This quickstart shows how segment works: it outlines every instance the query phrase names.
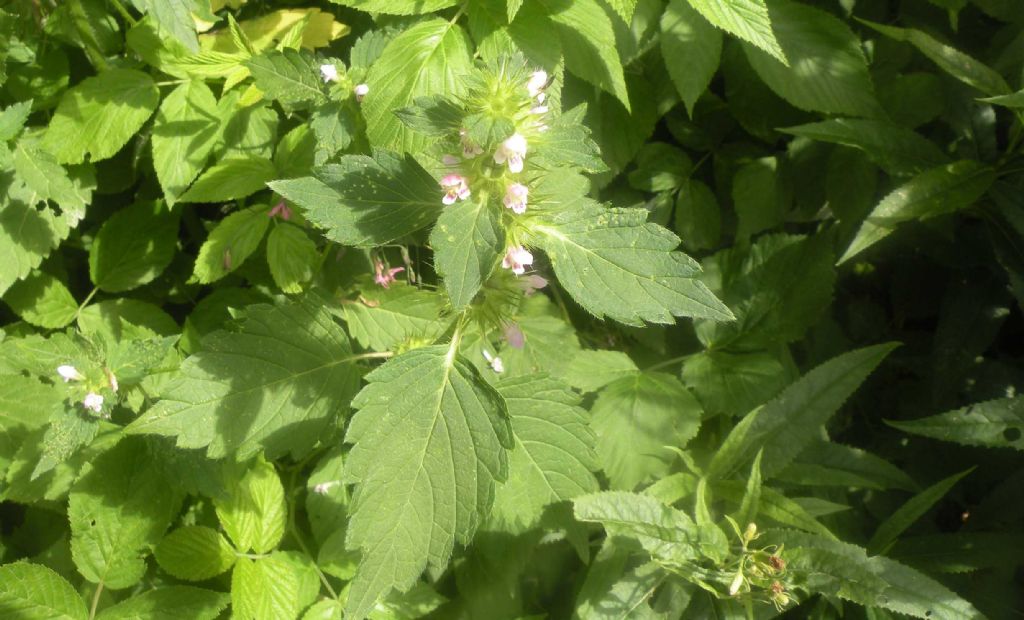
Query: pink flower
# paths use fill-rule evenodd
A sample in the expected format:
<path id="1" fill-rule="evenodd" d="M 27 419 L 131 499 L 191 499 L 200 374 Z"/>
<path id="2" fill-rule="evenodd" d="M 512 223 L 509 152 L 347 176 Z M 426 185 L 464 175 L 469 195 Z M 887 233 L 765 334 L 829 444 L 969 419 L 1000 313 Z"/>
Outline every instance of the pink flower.
<path id="1" fill-rule="evenodd" d="M 357 102 L 361 102 L 366 95 L 369 91 L 369 86 L 364 83 L 354 86 L 353 91 L 354 95 Z"/>
<path id="2" fill-rule="evenodd" d="M 538 290 L 542 289 L 547 286 L 548 282 L 546 279 L 539 275 L 535 274 L 531 274 L 522 280 L 525 295 L 528 296 L 533 294 Z"/>
<path id="3" fill-rule="evenodd" d="M 518 183 L 513 183 L 507 187 L 506 193 L 503 199 L 504 206 L 510 209 L 515 213 L 520 214 L 525 213 L 527 206 L 527 201 L 529 190 L 525 185 Z"/>
<path id="4" fill-rule="evenodd" d="M 471 141 L 468 136 L 466 129 L 460 129 L 460 141 L 462 145 L 464 159 L 469 159 L 478 156 L 484 152 L 482 148 Z"/>
<path id="5" fill-rule="evenodd" d="M 384 263 L 379 260 L 375 260 L 374 264 L 375 272 L 375 276 L 374 280 L 376 283 L 384 288 L 389 288 L 390 284 L 391 283 L 396 281 L 395 275 L 404 271 L 405 267 L 398 267 L 386 269 Z"/>
<path id="6" fill-rule="evenodd" d="M 509 323 L 504 326 L 503 332 L 505 339 L 512 348 L 521 349 L 525 346 L 525 335 L 517 323 Z"/>
<path id="7" fill-rule="evenodd" d="M 285 201 L 282 200 L 268 212 L 268 217 L 273 217 L 278 216 L 283 220 L 288 221 L 292 216 L 292 210 L 286 205 Z"/>
<path id="8" fill-rule="evenodd" d="M 462 161 L 457 156 L 449 154 L 445 154 L 442 158 L 442 163 L 447 166 L 452 166 L 457 165 Z"/>
<path id="9" fill-rule="evenodd" d="M 522 275 L 525 271 L 526 266 L 532 265 L 533 257 L 531 253 L 520 245 L 515 246 L 510 246 L 507 250 L 502 262 L 503 267 L 510 270 L 517 275 Z"/>
<path id="10" fill-rule="evenodd" d="M 100 413 L 105 399 L 100 395 L 93 392 L 89 392 L 82 401 L 82 405 L 87 409 L 89 409 L 96 413 Z"/>
<path id="11" fill-rule="evenodd" d="M 450 205 L 459 200 L 464 200 L 470 196 L 471 192 L 467 184 L 466 178 L 458 174 L 450 174 L 442 177 L 440 185 L 446 191 L 442 201 L 444 205 Z"/>
<path id="12" fill-rule="evenodd" d="M 531 97 L 536 97 L 541 94 L 543 90 L 546 86 L 548 81 L 548 74 L 543 70 L 539 70 L 532 73 L 529 78 L 527 84 L 527 88 Z"/>
<path id="13" fill-rule="evenodd" d="M 501 143 L 494 154 L 493 158 L 496 164 L 503 164 L 507 161 L 510 172 L 517 173 L 523 171 L 524 160 L 527 150 L 527 143 L 525 137 L 518 133 L 514 134 Z"/>

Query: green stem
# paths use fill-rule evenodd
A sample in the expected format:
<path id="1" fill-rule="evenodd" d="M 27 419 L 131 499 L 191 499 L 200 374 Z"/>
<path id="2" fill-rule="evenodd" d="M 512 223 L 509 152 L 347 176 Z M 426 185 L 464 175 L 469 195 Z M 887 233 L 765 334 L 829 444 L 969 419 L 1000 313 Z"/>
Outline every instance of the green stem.
<path id="1" fill-rule="evenodd" d="M 99 70 L 106 70 L 109 66 L 101 51 L 93 28 L 89 22 L 89 19 L 81 3 L 81 0 L 66 0 L 72 20 L 82 42 L 83 48 L 91 63 Z"/>
<path id="2" fill-rule="evenodd" d="M 99 600 L 104 588 L 104 583 L 102 581 L 98 583 L 92 599 L 91 604 L 89 616 L 89 620 L 93 620 L 95 618 L 98 608 Z"/>
<path id="3" fill-rule="evenodd" d="M 289 485 L 290 489 L 290 499 L 288 507 L 288 528 L 290 533 L 302 551 L 310 560 L 322 584 L 333 599 L 337 600 L 338 596 L 326 576 L 317 564 L 316 559 L 312 554 L 302 537 L 297 527 L 295 505 L 298 493 L 297 478 L 300 468 L 296 468 L 292 471 Z"/>
<path id="4" fill-rule="evenodd" d="M 644 372 L 652 371 L 678 363 L 686 360 L 694 354 L 687 354 L 689 355 L 680 356 L 668 359 L 653 365 L 645 369 L 644 368 Z"/>
<path id="5" fill-rule="evenodd" d="M 109 0 L 114 6 L 114 7 L 126 22 L 131 26 L 135 26 L 137 22 L 125 8 L 119 0 Z"/>
<path id="6" fill-rule="evenodd" d="M 92 289 L 85 299 L 77 309 L 74 316 L 74 319 L 77 320 L 81 312 L 88 304 L 96 294 L 99 290 L 98 286 Z"/>

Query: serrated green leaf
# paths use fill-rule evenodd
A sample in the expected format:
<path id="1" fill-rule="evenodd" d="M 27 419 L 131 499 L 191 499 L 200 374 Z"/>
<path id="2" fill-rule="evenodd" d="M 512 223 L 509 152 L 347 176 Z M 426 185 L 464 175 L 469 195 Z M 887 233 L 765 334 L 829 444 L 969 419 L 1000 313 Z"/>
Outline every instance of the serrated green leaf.
<path id="1" fill-rule="evenodd" d="M 863 23 L 880 33 L 894 40 L 908 42 L 950 75 L 989 96 L 1010 95 L 1011 90 L 1001 75 L 984 64 L 968 55 L 935 39 L 922 31 L 885 25 L 859 19 Z"/>
<path id="2" fill-rule="evenodd" d="M 322 88 L 323 83 L 319 71 L 319 66 L 308 52 L 287 48 L 282 50 L 269 50 L 246 61 L 245 66 L 249 68 L 255 80 L 255 85 L 268 97 L 277 100 L 287 106 L 293 107 L 300 104 L 317 104 L 327 100 Z"/>
<path id="3" fill-rule="evenodd" d="M 192 11 L 197 9 L 195 0 L 132 0 L 137 7 L 148 14 L 159 28 L 168 32 L 188 50 L 194 53 L 199 51 L 199 45 L 196 33 L 196 24 L 192 16 Z"/>
<path id="4" fill-rule="evenodd" d="M 983 402 L 933 416 L 914 420 L 886 420 L 887 424 L 908 433 L 972 446 L 995 447 L 1009 447 L 1024 451 L 1024 443 L 1021 438 L 1024 427 L 1024 398 L 1016 397 Z"/>
<path id="5" fill-rule="evenodd" d="M 215 620 L 230 601 L 228 594 L 189 586 L 168 586 L 147 591 L 102 610 L 96 617 L 97 620 Z"/>
<path id="6" fill-rule="evenodd" d="M 233 571 L 231 585 L 232 616 L 243 620 L 279 620 L 285 618 L 295 618 L 300 610 L 298 604 L 299 580 L 290 563 L 275 555 L 258 559 L 240 558 Z"/>
<path id="7" fill-rule="evenodd" d="M 343 620 L 344 616 L 344 604 L 339 601 L 330 599 L 323 599 L 312 606 L 302 615 L 302 620 Z"/>
<path id="8" fill-rule="evenodd" d="M 551 260 L 560 284 L 585 308 L 599 318 L 608 317 L 630 325 L 642 325 L 644 321 L 656 323 L 673 323 L 675 316 L 705 317 L 717 320 L 731 320 L 733 315 L 696 277 L 700 271 L 699 265 L 683 253 L 673 251 L 679 239 L 666 229 L 645 222 L 648 213 L 641 209 L 608 209 L 595 205 L 586 205 L 553 216 L 533 229 L 540 237 L 539 241 Z"/>
<path id="9" fill-rule="evenodd" d="M 177 199 L 181 202 L 198 202 L 203 203 L 224 202 L 246 197 L 265 188 L 266 184 L 277 175 L 277 169 L 270 160 L 259 156 L 237 157 L 233 156 L 219 161 L 204 172 L 187 191 Z"/>
<path id="10" fill-rule="evenodd" d="M 32 480 L 37 479 L 60 464 L 69 460 L 78 453 L 96 437 L 100 427 L 99 419 L 78 408 L 79 402 L 70 407 L 62 403 L 50 411 L 50 423 L 42 437 L 39 457 L 31 475 Z"/>
<path id="11" fill-rule="evenodd" d="M 260 554 L 268 553 L 277 547 L 285 533 L 287 514 L 283 485 L 273 465 L 263 460 L 258 460 L 245 474 L 233 489 L 228 497 L 214 502 L 219 521 L 238 550 L 245 552 L 252 550 Z"/>
<path id="12" fill-rule="evenodd" d="M 195 264 L 192 279 L 200 283 L 212 283 L 239 268 L 258 248 L 270 223 L 267 206 L 259 205 L 235 212 L 220 221 L 200 248 Z"/>
<path id="13" fill-rule="evenodd" d="M 840 259 L 840 263 L 847 261 L 887 236 L 900 224 L 907 221 L 929 218 L 957 211 L 969 207 L 985 194 L 997 177 L 995 170 L 977 162 L 964 160 L 928 170 L 916 176 L 890 193 L 873 209 Z"/>
<path id="14" fill-rule="evenodd" d="M 835 540 L 835 536 L 799 503 L 789 498 L 781 492 L 767 486 L 762 486 L 758 498 L 758 517 L 761 524 L 767 523 L 796 528 Z M 715 482 L 712 486 L 715 496 L 741 506 L 746 493 L 745 483 L 736 480 Z"/>
<path id="15" fill-rule="evenodd" d="M 28 100 L 12 104 L 4 108 L 0 113 L 0 142 L 11 140 L 18 135 L 24 126 L 32 110 L 32 100 Z"/>
<path id="16" fill-rule="evenodd" d="M 588 567 L 586 577 L 577 597 L 575 613 L 580 620 L 603 620 L 628 618 L 640 620 L 655 620 L 661 617 L 652 610 L 647 601 L 652 597 L 656 588 L 664 582 L 668 574 L 655 563 L 649 562 L 636 567 L 630 559 L 634 554 L 632 550 L 621 545 L 617 545 L 609 537 L 602 545 L 600 550 Z"/>
<path id="17" fill-rule="evenodd" d="M 349 593 L 346 616 L 365 617 L 378 599 L 393 589 L 408 590 L 426 567 L 438 573 L 448 564 L 455 542 L 467 544 L 493 501 L 495 481 L 505 480 L 508 470 L 507 450 L 514 445 L 503 398 L 481 379 L 475 369 L 449 347 L 435 346 L 412 350 L 394 358 L 365 377 L 369 383 L 352 402 L 358 411 L 351 420 L 345 441 L 355 444 L 346 463 L 345 480 L 356 483 L 347 546 L 362 549 L 362 561 Z"/>
<path id="18" fill-rule="evenodd" d="M 881 556 L 868 557 L 863 548 L 811 534 L 789 531 L 775 531 L 766 537 L 765 543 L 785 544 L 787 571 L 801 580 L 813 580 L 814 589 L 870 607 L 877 607 L 928 620 L 980 620 L 984 617 L 967 601 L 937 582 L 915 570 Z"/>
<path id="19" fill-rule="evenodd" d="M 361 155 L 345 155 L 336 163 L 317 169 L 313 177 L 273 181 L 267 185 L 276 192 L 302 207 L 307 218 L 325 230 L 325 236 L 344 245 L 367 246 L 382 245 L 427 226 L 441 213 L 443 192 L 433 177 L 408 155 L 404 157 L 384 151 L 376 151 L 373 158 Z"/>
<path id="20" fill-rule="evenodd" d="M 626 376 L 638 372 L 638 368 L 631 358 L 623 352 L 607 350 L 582 350 L 573 355 L 560 378 L 571 386 L 585 393 L 594 392 L 611 383 Z"/>
<path id="21" fill-rule="evenodd" d="M 712 479 L 726 477 L 751 459 L 759 448 L 764 450 L 762 470 L 766 480 L 789 464 L 817 435 L 819 427 L 827 421 L 867 377 L 870 373 L 897 345 L 891 343 L 858 349 L 838 356 L 812 370 L 762 407 L 754 410 L 735 426 L 714 455 L 707 469 L 707 476 Z"/>
<path id="22" fill-rule="evenodd" d="M 407 107 L 420 97 L 438 94 L 455 97 L 465 90 L 462 77 L 470 72 L 472 66 L 468 38 L 455 22 L 435 18 L 414 25 L 389 42 L 379 57 L 371 66 L 366 78 L 369 90 L 361 105 L 371 145 L 401 152 L 416 152 L 429 144 L 431 139 L 408 128 L 394 114 L 395 110 Z"/>
<path id="23" fill-rule="evenodd" d="M 556 378 L 561 378 L 571 360 L 582 350 L 576 332 L 572 325 L 561 316 L 556 306 L 543 295 L 531 295 L 522 302 L 515 318 L 515 325 L 523 335 L 523 348 L 514 347 L 505 337 L 505 343 L 499 350 L 507 376 L 518 376 L 537 373 L 545 373 Z M 472 355 L 483 358 L 482 351 L 472 351 Z"/>
<path id="24" fill-rule="evenodd" d="M 619 536 L 634 539 L 656 560 L 676 564 L 685 564 L 698 558 L 699 533 L 696 524 L 683 512 L 666 505 L 653 497 L 647 495 L 617 491 L 606 491 L 580 497 L 573 500 L 574 514 L 578 520 L 602 524 L 610 537 Z"/>
<path id="25" fill-rule="evenodd" d="M 744 353 L 734 353 L 713 350 L 699 353 L 686 359 L 682 368 L 682 378 L 709 414 L 721 413 L 730 416 L 741 415 L 774 396 L 794 379 L 793 372 L 783 365 L 777 355 L 762 352 Z"/>
<path id="26" fill-rule="evenodd" d="M 343 315 L 352 336 L 363 346 L 376 351 L 387 351 L 410 339 L 433 341 L 447 329 L 452 320 L 443 316 L 446 304 L 443 294 L 399 283 L 392 283 L 389 288 L 364 289 L 357 301 L 342 306 Z"/>
<path id="27" fill-rule="evenodd" d="M 869 452 L 828 441 L 814 442 L 800 454 L 796 460 L 777 474 L 776 478 L 784 483 L 811 486 L 827 486 L 854 487 L 879 490 L 898 489 L 913 492 L 919 489 L 918 485 L 900 468 Z"/>
<path id="28" fill-rule="evenodd" d="M 615 489 L 631 490 L 643 482 L 667 474 L 676 457 L 674 450 L 681 448 L 696 435 L 700 425 L 702 411 L 697 401 L 676 378 L 663 373 L 644 372 L 620 379 L 604 387 L 591 409 L 591 424 L 597 436 L 596 448 L 602 467 Z"/>
<path id="29" fill-rule="evenodd" d="M 948 163 L 949 159 L 935 144 L 903 126 L 886 121 L 844 118 L 836 118 L 828 120 L 780 129 L 782 132 L 821 141 L 844 145 L 862 150 L 870 159 L 892 175 L 911 175 L 932 167 Z"/>
<path id="30" fill-rule="evenodd" d="M 139 582 L 146 570 L 145 556 L 159 540 L 180 506 L 181 496 L 155 468 L 152 458 L 140 439 L 122 441 L 114 448 L 96 458 L 87 472 L 77 480 L 69 495 L 68 515 L 71 526 L 71 549 L 75 565 L 86 579 L 112 589 L 127 588 Z"/>
<path id="31" fill-rule="evenodd" d="M 269 459 L 288 452 L 301 454 L 310 448 L 339 413 L 339 404 L 348 402 L 357 385 L 358 376 L 347 337 L 318 298 L 310 296 L 278 307 L 263 305 L 249 306 L 239 331 L 218 331 L 204 338 L 202 350 L 186 359 L 175 377 L 160 393 L 161 400 L 127 428 L 129 432 L 176 436 L 179 448 L 206 448 L 211 459 L 232 455 L 241 461 L 264 449 Z"/>
<path id="32" fill-rule="evenodd" d="M 116 154 L 153 114 L 159 101 L 159 91 L 153 80 L 148 74 L 136 70 L 119 68 L 109 70 L 88 78 L 66 91 L 49 125 L 41 147 L 54 155 L 59 163 L 80 164 L 88 154 L 93 162 L 109 158 Z"/>
<path id="33" fill-rule="evenodd" d="M 455 5 L 458 0 L 330 0 L 334 3 L 372 13 L 380 13 L 396 15 L 410 15 L 430 13 Z"/>
<path id="34" fill-rule="evenodd" d="M 774 33 L 768 8 L 763 0 L 688 0 L 691 6 L 699 12 L 707 21 L 731 34 L 760 48 L 783 63 L 787 63 L 787 58 Z"/>
<path id="35" fill-rule="evenodd" d="M 64 283 L 48 273 L 36 271 L 24 279 L 13 284 L 3 296 L 3 301 L 26 322 L 43 328 L 54 329 L 64 327 L 74 320 L 78 308 L 78 304 Z"/>
<path id="36" fill-rule="evenodd" d="M 155 557 L 161 568 L 177 578 L 189 581 L 203 581 L 223 573 L 234 565 L 236 558 L 234 549 L 223 536 L 213 529 L 205 526 L 184 526 L 173 531 L 162 539 L 155 549 Z"/>
<path id="37" fill-rule="evenodd" d="M 55 157 L 41 147 L 39 140 L 26 135 L 16 143 L 13 152 L 13 160 L 14 168 L 22 181 L 30 188 L 37 193 L 40 200 L 53 200 L 63 209 L 78 213 L 84 213 L 86 206 L 92 200 L 92 192 L 95 182 L 82 182 L 78 179 L 71 177 L 66 169 L 58 163 Z"/>
<path id="38" fill-rule="evenodd" d="M 557 116 L 549 123 L 549 129 L 530 142 L 530 148 L 534 150 L 531 157 L 530 163 L 544 169 L 555 171 L 561 169 L 581 170 L 585 172 L 597 173 L 607 171 L 608 167 L 601 158 L 600 149 L 591 136 L 591 130 L 584 122 L 587 108 L 585 104 L 581 104 L 570 110 Z"/>
<path id="39" fill-rule="evenodd" d="M 629 110 L 630 100 L 625 81 L 622 66 L 615 43 L 615 35 L 611 19 L 597 0 L 539 0 L 547 12 L 554 29 L 561 41 L 566 67 L 569 71 L 614 96 Z"/>
<path id="40" fill-rule="evenodd" d="M 315 163 L 320 166 L 329 158 L 339 151 L 349 147 L 356 133 L 358 125 L 354 114 L 351 109 L 340 102 L 331 102 L 319 107 L 311 114 L 310 125 L 316 137 L 317 149 Z"/>
<path id="41" fill-rule="evenodd" d="M 174 257 L 177 244 L 179 212 L 170 212 L 157 200 L 150 203 L 135 204 L 117 212 L 106 220 L 94 240 L 89 253 L 90 277 L 97 287 L 108 292 L 121 292 L 149 283 L 162 273 Z"/>
<path id="42" fill-rule="evenodd" d="M 868 553 L 874 555 L 885 553 L 890 545 L 897 540 L 900 535 L 917 521 L 921 517 L 953 487 L 957 482 L 975 469 L 971 468 L 942 480 L 923 490 L 898 508 L 880 524 L 866 546 Z"/>
<path id="43" fill-rule="evenodd" d="M 442 277 L 453 307 L 458 310 L 470 304 L 482 285 L 496 266 L 504 245 L 504 230 L 501 224 L 499 207 L 487 200 L 472 197 L 446 207 L 438 218 L 430 236 L 430 244 L 435 252 L 435 266 Z"/>
<path id="44" fill-rule="evenodd" d="M 707 89 L 719 65 L 722 46 L 722 35 L 685 0 L 671 0 L 660 21 L 660 46 L 667 70 L 691 117 L 697 100 Z"/>
<path id="45" fill-rule="evenodd" d="M 59 215 L 49 208 L 36 209 L 37 195 L 21 185 L 6 188 L 7 194 L 0 203 L 0 263 L 5 266 L 0 272 L 0 296 L 14 283 L 27 276 L 42 263 L 43 259 L 67 237 L 75 224 L 79 221 L 81 214 L 65 212 Z"/>
<path id="46" fill-rule="evenodd" d="M 577 496 L 598 491 L 599 485 L 592 472 L 599 468 L 597 456 L 594 450 L 595 437 L 587 422 L 586 412 L 579 407 L 580 399 L 562 383 L 539 375 L 505 379 L 496 386 L 506 403 L 511 420 L 515 446 L 509 456 L 509 480 L 498 487 L 492 518 L 506 528 L 516 531 L 532 527 L 539 519 L 545 507 L 553 503 L 572 499 Z"/>
<path id="47" fill-rule="evenodd" d="M 51 569 L 41 565 L 24 562 L 19 562 L 0 566 L 0 612 L 4 617 L 22 620 L 84 620 L 89 616 L 85 603 L 72 586 L 63 578 Z"/>
<path id="48" fill-rule="evenodd" d="M 773 0 L 769 7 L 772 29 L 788 63 L 784 64 L 776 57 L 751 46 L 744 47 L 747 57 L 757 74 L 780 96 L 798 108 L 826 113 L 860 116 L 880 116 L 882 111 L 873 94 L 873 87 L 866 60 L 859 40 L 845 24 L 825 11 L 786 0 Z"/>
<path id="49" fill-rule="evenodd" d="M 164 98 L 156 115 L 151 138 L 152 146 L 153 166 L 168 204 L 172 205 L 196 178 L 204 167 L 220 131 L 221 123 L 216 100 L 211 90 L 202 81 L 192 80 L 177 87 Z"/>
<path id="50" fill-rule="evenodd" d="M 274 281 L 283 292 L 291 294 L 301 293 L 304 285 L 312 278 L 321 260 L 315 243 L 301 227 L 285 223 L 279 223 L 271 229 L 267 239 L 267 260 Z"/>

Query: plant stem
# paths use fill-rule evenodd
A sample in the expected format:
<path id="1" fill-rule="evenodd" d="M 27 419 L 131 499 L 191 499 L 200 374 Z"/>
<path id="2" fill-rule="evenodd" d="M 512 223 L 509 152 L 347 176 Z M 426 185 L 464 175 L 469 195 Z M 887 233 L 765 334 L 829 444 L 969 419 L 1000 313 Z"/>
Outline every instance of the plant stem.
<path id="1" fill-rule="evenodd" d="M 104 582 L 102 581 L 98 583 L 92 599 L 91 604 L 89 616 L 89 620 L 93 620 L 95 618 L 98 607 L 99 601 L 104 588 Z"/>
<path id="2" fill-rule="evenodd" d="M 119 0 L 109 0 L 116 10 L 129 25 L 130 26 L 134 26 L 138 23 L 125 8 Z"/>
<path id="3" fill-rule="evenodd" d="M 98 286 L 95 286 L 90 292 L 75 312 L 74 319 L 77 320 L 81 312 L 84 308 L 92 299 L 99 290 Z"/>
<path id="4" fill-rule="evenodd" d="M 693 355 L 688 353 L 688 355 L 680 356 L 668 359 L 653 365 L 645 369 L 644 368 L 644 372 L 652 371 L 678 363 L 686 360 Z"/>

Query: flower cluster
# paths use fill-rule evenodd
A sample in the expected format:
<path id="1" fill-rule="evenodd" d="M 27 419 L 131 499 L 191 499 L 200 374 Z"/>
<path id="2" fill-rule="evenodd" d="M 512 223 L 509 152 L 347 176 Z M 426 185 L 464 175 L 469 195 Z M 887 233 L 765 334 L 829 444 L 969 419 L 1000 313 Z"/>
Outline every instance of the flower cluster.
<path id="1" fill-rule="evenodd" d="M 374 282 L 384 288 L 389 288 L 390 284 L 396 281 L 395 275 L 404 271 L 404 267 L 387 268 L 383 261 L 379 259 L 374 259 L 374 265 L 375 275 Z"/>
<path id="2" fill-rule="evenodd" d="M 93 389 L 86 393 L 80 404 L 86 409 L 105 418 L 109 418 L 109 414 L 103 414 L 103 408 L 105 400 L 103 396 Z M 69 364 L 64 364 L 57 367 L 56 372 L 62 378 L 65 383 L 85 381 L 87 378 L 73 366 Z M 106 370 L 108 384 L 112 391 L 117 392 L 118 388 L 118 382 L 112 371 Z"/>

